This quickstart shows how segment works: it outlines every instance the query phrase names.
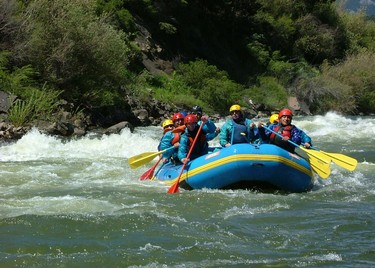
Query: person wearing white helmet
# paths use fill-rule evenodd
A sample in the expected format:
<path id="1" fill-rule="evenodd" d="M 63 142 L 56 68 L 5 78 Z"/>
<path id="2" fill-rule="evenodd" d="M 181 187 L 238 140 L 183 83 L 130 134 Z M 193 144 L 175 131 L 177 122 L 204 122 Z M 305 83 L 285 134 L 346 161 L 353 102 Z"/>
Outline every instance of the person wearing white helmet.
<path id="1" fill-rule="evenodd" d="M 227 147 L 233 144 L 242 143 L 251 143 L 259 138 L 259 134 L 254 123 L 249 118 L 244 118 L 240 105 L 235 104 L 230 107 L 229 111 L 232 118 L 226 121 L 222 127 L 219 136 L 220 142 L 220 146 Z"/>

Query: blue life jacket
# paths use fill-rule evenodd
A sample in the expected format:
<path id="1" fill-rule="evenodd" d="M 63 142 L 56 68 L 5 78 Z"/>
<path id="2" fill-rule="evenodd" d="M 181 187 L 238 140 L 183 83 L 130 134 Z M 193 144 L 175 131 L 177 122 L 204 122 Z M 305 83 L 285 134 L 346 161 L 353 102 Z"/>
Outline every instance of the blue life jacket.
<path id="1" fill-rule="evenodd" d="M 233 127 L 232 131 L 231 144 L 246 143 L 250 143 L 250 135 L 248 131 L 248 127 L 246 126 L 244 120 L 242 123 L 244 124 L 240 124 L 236 123 L 233 119 Z"/>

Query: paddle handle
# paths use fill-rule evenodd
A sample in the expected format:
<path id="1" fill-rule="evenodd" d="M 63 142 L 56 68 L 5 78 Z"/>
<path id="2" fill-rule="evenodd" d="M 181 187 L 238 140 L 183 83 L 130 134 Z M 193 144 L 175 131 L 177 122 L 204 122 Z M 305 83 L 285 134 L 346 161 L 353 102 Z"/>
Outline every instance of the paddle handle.
<path id="1" fill-rule="evenodd" d="M 168 191 L 168 193 L 175 193 L 179 192 L 179 190 L 178 188 L 180 179 L 186 165 L 188 161 L 186 161 L 183 165 L 179 174 L 177 181 L 172 185 Z M 197 133 L 191 146 L 188 153 L 186 158 L 189 159 L 196 142 L 200 134 L 202 128 L 204 124 L 204 122 L 203 121 L 199 128 Z"/>

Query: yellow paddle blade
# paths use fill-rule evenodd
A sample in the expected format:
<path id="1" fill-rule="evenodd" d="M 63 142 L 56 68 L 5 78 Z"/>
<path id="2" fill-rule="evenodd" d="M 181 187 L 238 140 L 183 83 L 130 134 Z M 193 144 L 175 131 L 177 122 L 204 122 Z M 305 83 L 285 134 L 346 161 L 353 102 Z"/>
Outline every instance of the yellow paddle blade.
<path id="1" fill-rule="evenodd" d="M 332 161 L 336 164 L 350 171 L 354 171 L 356 169 L 357 165 L 357 160 L 348 156 L 342 154 L 334 153 L 329 153 L 322 151 L 318 151 L 320 152 L 331 158 Z"/>
<path id="2" fill-rule="evenodd" d="M 146 152 L 129 158 L 128 161 L 129 164 L 132 169 L 136 168 L 148 163 L 153 160 L 156 156 L 160 154 L 162 152 Z"/>
<path id="3" fill-rule="evenodd" d="M 310 149 L 307 149 L 302 146 L 299 146 L 299 148 L 305 152 L 310 158 L 314 158 L 329 165 L 331 161 L 331 159 L 326 155 L 319 151 L 314 150 Z"/>
<path id="4" fill-rule="evenodd" d="M 331 171 L 330 168 L 329 164 L 323 162 L 317 159 L 312 157 L 311 159 L 310 157 L 310 164 L 313 171 L 314 172 L 320 177 L 323 179 L 327 179 L 329 176 Z"/>
<path id="5" fill-rule="evenodd" d="M 157 156 L 169 150 L 174 149 L 174 146 L 172 146 L 168 148 L 161 151 L 155 152 L 146 152 L 129 158 L 128 161 L 129 164 L 132 169 L 136 168 L 148 163 L 154 159 Z"/>

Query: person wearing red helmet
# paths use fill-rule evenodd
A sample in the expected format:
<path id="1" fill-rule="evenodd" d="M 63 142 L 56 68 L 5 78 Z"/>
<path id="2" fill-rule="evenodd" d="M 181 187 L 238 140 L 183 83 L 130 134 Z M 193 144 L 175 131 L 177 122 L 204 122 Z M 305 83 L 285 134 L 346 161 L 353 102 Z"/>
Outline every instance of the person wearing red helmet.
<path id="1" fill-rule="evenodd" d="M 174 124 L 174 128 L 175 126 L 176 128 L 181 126 L 184 125 L 184 120 L 185 116 L 181 113 L 176 113 L 172 116 L 172 120 Z"/>
<path id="2" fill-rule="evenodd" d="M 177 155 L 178 149 L 180 145 L 180 137 L 182 133 L 183 133 L 185 129 L 184 120 L 185 118 L 183 114 L 179 113 L 175 113 L 172 117 L 172 120 L 174 127 L 165 132 L 159 143 L 158 148 L 159 151 L 170 148 L 171 146 L 175 146 L 174 150 L 168 150 L 162 154 L 163 158 L 167 159 L 167 161 L 171 161 L 175 163 L 179 163 L 179 160 Z"/>
<path id="3" fill-rule="evenodd" d="M 182 163 L 186 164 L 190 160 L 192 160 L 200 156 L 208 153 L 208 144 L 206 135 L 206 131 L 202 128 L 198 138 L 192 151 L 190 155 L 190 159 L 187 159 L 187 155 L 200 127 L 199 128 L 197 116 L 193 114 L 190 114 L 185 117 L 185 123 L 186 127 L 185 131 L 183 135 L 181 135 L 180 141 L 180 145 L 178 151 L 178 157 Z M 205 123 L 209 120 L 205 117 L 201 117 L 202 123 Z"/>
<path id="4" fill-rule="evenodd" d="M 284 137 L 282 139 L 274 133 L 268 130 L 265 131 L 265 133 L 269 138 L 271 144 L 274 144 L 292 153 L 296 152 L 295 151 L 295 146 L 287 141 L 290 140 L 299 145 L 302 143 L 308 149 L 311 145 L 311 140 L 309 136 L 305 133 L 294 125 L 292 123 L 293 114 L 291 110 L 286 108 L 279 111 L 278 118 L 279 122 L 268 127 L 278 133 Z"/>

